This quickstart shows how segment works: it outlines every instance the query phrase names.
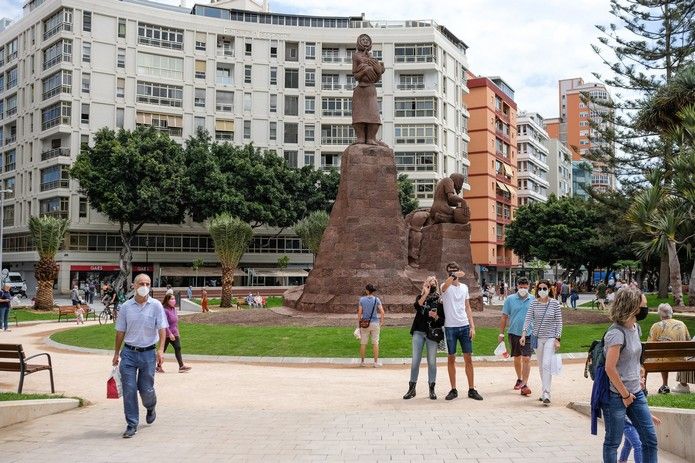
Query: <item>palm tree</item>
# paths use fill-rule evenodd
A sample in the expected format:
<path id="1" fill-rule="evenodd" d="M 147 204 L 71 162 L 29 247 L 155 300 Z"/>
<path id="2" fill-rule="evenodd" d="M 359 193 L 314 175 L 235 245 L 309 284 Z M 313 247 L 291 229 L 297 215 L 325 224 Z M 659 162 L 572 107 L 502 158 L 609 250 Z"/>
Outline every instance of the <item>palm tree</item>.
<path id="1" fill-rule="evenodd" d="M 213 239 L 216 253 L 222 265 L 222 295 L 220 307 L 223 308 L 232 306 L 232 289 L 234 272 L 243 254 L 247 248 L 252 237 L 252 227 L 247 223 L 226 213 L 221 213 L 210 220 L 208 224 L 208 230 Z"/>
<path id="2" fill-rule="evenodd" d="M 44 216 L 38 217 L 32 216 L 29 220 L 29 229 L 34 244 L 39 255 L 39 260 L 35 266 L 35 276 L 38 283 L 38 287 L 35 302 L 35 308 L 41 310 L 51 310 L 53 307 L 53 285 L 58 273 L 58 267 L 55 261 L 55 256 L 61 245 L 68 227 L 68 221 L 65 219 L 61 219 L 49 216 Z"/>

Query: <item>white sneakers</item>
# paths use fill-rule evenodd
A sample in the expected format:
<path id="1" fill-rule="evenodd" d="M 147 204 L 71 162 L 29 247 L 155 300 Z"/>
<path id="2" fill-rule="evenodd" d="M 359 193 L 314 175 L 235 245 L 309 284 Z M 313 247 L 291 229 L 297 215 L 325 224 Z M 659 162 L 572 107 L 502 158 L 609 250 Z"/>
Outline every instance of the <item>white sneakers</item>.
<path id="1" fill-rule="evenodd" d="M 690 393 L 690 389 L 688 384 L 682 385 L 684 384 L 679 383 L 678 382 L 674 388 L 673 387 L 673 392 L 678 393 Z"/>

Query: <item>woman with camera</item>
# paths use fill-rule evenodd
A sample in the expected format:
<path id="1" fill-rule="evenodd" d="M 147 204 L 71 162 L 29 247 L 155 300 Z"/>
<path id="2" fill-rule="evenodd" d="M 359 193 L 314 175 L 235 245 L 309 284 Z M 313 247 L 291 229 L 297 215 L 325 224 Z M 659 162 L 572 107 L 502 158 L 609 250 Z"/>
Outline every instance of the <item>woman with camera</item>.
<path id="1" fill-rule="evenodd" d="M 410 332 L 412 336 L 412 358 L 409 388 L 403 399 L 410 399 L 416 396 L 416 387 L 422 356 L 423 346 L 427 348 L 428 381 L 429 385 L 429 397 L 433 400 L 438 399 L 435 393 L 436 371 L 436 357 L 438 344 L 443 338 L 444 314 L 440 299 L 439 286 L 435 276 L 430 276 L 425 280 L 421 292 L 416 298 L 414 305 L 415 315 Z"/>

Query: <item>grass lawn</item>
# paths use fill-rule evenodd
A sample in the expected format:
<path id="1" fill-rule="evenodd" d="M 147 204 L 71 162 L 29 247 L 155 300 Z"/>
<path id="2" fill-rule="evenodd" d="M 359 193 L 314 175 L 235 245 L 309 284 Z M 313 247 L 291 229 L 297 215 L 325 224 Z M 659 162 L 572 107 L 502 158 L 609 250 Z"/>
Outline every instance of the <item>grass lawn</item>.
<path id="1" fill-rule="evenodd" d="M 266 300 L 266 304 L 267 308 L 280 307 L 283 305 L 283 296 L 269 296 Z M 219 306 L 220 302 L 220 298 L 208 298 L 209 306 Z M 200 304 L 202 299 L 194 297 L 193 302 Z M 244 300 L 237 298 L 237 303 L 245 304 Z"/>
<path id="2" fill-rule="evenodd" d="M 64 398 L 64 394 L 20 394 L 13 392 L 0 392 L 0 401 L 30 400 L 41 399 L 55 399 Z"/>
<path id="3" fill-rule="evenodd" d="M 184 353 L 213 355 L 291 357 L 340 357 L 347 358 L 356 356 L 358 344 L 353 335 L 354 328 L 342 327 L 244 327 L 229 325 L 210 325 L 185 323 L 179 324 Z M 112 349 L 114 337 L 113 325 L 95 325 L 68 330 L 53 334 L 51 338 L 57 342 L 91 348 Z M 585 352 L 593 340 L 600 338 L 606 329 L 606 325 L 570 325 L 565 327 L 562 338 L 561 352 Z M 386 327 L 382 329 L 380 345 L 381 358 L 405 358 L 411 356 L 411 338 L 407 327 Z M 497 343 L 498 328 L 478 328 L 474 345 L 474 355 L 492 355 Z M 647 320 L 642 322 L 643 339 L 647 336 L 650 327 L 658 318 L 651 313 Z M 695 333 L 695 319 L 685 319 L 690 331 Z"/>
<path id="4" fill-rule="evenodd" d="M 671 293 L 668 298 L 659 298 L 657 293 L 647 293 L 646 295 L 648 303 L 648 307 L 655 309 L 657 308 L 659 304 L 666 302 L 673 306 L 675 305 L 674 299 Z M 684 294 L 683 297 L 684 305 L 688 305 L 689 302 L 688 295 Z M 591 301 L 578 305 L 581 307 L 592 307 Z"/>
<path id="5" fill-rule="evenodd" d="M 25 321 L 44 320 L 57 320 L 58 316 L 58 313 L 54 311 L 36 311 L 32 309 L 18 308 L 12 308 L 10 314 L 16 314 L 19 322 Z"/>
<path id="6" fill-rule="evenodd" d="M 648 397 L 648 404 L 651 406 L 664 407 L 690 409 L 695 409 L 695 394 L 676 394 L 673 393 L 669 394 L 650 394 Z"/>

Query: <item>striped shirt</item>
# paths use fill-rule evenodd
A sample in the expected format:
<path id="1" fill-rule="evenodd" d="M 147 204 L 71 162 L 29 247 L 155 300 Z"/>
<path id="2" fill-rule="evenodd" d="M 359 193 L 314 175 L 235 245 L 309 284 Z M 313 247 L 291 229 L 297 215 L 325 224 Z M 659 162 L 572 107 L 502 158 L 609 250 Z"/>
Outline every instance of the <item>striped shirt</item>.
<path id="1" fill-rule="evenodd" d="M 547 303 L 541 302 L 538 298 L 533 301 L 526 315 L 524 323 L 524 331 L 540 338 L 560 338 L 562 330 L 562 314 L 559 302 L 553 298 L 549 298 Z M 532 331 L 528 332 L 531 325 Z"/>

